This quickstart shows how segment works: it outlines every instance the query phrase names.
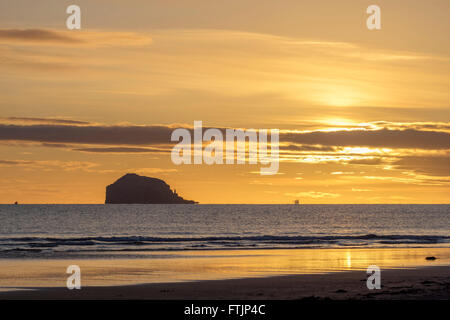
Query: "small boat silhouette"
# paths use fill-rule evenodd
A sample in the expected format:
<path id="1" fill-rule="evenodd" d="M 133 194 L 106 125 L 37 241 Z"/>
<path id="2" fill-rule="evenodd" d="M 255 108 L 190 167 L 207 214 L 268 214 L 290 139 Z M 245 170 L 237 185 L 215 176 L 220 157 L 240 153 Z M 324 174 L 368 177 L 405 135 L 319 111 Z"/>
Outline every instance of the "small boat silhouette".
<path id="1" fill-rule="evenodd" d="M 294 204 L 298 205 L 299 204 L 299 200 L 295 200 L 294 203 Z"/>
<path id="2" fill-rule="evenodd" d="M 19 202 L 15 201 L 14 205 L 18 205 L 18 203 Z"/>

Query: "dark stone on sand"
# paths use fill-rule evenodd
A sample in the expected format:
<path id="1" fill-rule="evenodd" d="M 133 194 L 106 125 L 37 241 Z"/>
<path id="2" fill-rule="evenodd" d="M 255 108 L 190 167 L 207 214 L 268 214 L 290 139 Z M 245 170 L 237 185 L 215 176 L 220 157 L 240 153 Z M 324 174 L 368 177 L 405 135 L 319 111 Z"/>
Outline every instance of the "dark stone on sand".
<path id="1" fill-rule="evenodd" d="M 309 296 L 301 298 L 298 300 L 305 301 L 316 301 L 327 300 L 331 300 L 331 298 L 327 297 L 314 296 L 313 294 L 313 296 Z"/>
<path id="2" fill-rule="evenodd" d="M 340 290 L 336 290 L 335 293 L 347 293 L 347 291 L 343 289 L 338 289 Z"/>
<path id="3" fill-rule="evenodd" d="M 167 183 L 160 179 L 142 176 L 135 174 L 129 173 L 120 178 L 112 184 L 106 187 L 106 204 L 194 204 L 198 202 L 184 199 L 177 194 L 176 191 L 172 191 L 170 187 Z"/>
<path id="4" fill-rule="evenodd" d="M 437 258 L 433 256 L 429 256 L 429 257 L 424 258 L 427 260 L 436 260 Z"/>

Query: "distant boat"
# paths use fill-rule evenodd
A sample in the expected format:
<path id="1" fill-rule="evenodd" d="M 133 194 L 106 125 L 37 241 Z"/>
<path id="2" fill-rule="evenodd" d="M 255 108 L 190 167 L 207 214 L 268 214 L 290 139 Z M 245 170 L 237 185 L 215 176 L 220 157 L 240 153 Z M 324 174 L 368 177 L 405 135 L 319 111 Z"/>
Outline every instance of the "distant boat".
<path id="1" fill-rule="evenodd" d="M 18 205 L 18 203 L 19 202 L 15 201 L 14 205 Z"/>
<path id="2" fill-rule="evenodd" d="M 299 200 L 295 200 L 294 203 L 294 204 L 298 205 L 299 204 Z"/>

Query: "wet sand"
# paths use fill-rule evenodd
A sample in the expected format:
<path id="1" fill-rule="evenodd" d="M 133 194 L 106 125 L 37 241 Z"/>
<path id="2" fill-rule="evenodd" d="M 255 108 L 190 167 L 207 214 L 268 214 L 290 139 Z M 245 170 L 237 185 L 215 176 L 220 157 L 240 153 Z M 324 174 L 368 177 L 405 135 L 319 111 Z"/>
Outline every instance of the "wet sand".
<path id="1" fill-rule="evenodd" d="M 450 299 L 450 248 L 399 248 L 365 249 L 246 250 L 174 252 L 164 257 L 157 253 L 138 259 L 98 259 L 0 260 L 0 299 L 214 299 L 393 299 Z M 70 290 L 65 287 L 67 278 L 66 267 L 72 264 L 80 265 L 82 275 L 82 289 Z M 381 267 L 381 290 L 369 290 L 366 285 L 367 274 L 366 269 L 370 264 Z M 436 256 L 437 260 L 429 261 L 424 258 L 431 255 Z"/>
<path id="2" fill-rule="evenodd" d="M 366 285 L 367 274 L 363 271 L 339 272 L 327 274 L 296 275 L 272 277 L 225 280 L 216 280 L 174 283 L 160 283 L 126 286 L 96 287 L 84 287 L 79 290 L 69 290 L 65 288 L 42 288 L 35 290 L 25 290 L 5 292 L 0 292 L 0 299 L 123 299 L 176 300 L 183 299 L 194 300 L 198 299 L 213 300 L 217 299 L 238 300 L 266 300 L 331 299 L 335 300 L 350 299 L 364 300 L 383 299 L 421 299 L 450 299 L 450 267 L 429 267 L 414 269 L 388 270 L 382 271 L 381 278 L 382 288 L 378 290 L 369 290 Z"/>

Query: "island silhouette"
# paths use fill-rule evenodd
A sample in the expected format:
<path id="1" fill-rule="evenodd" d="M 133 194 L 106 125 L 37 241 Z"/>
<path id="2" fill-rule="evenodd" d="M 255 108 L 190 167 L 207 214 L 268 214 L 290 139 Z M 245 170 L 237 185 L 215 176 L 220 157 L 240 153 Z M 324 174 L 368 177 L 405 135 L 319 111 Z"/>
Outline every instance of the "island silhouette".
<path id="1" fill-rule="evenodd" d="M 164 181 L 160 179 L 138 175 L 134 173 L 127 173 L 112 184 L 108 185 L 106 188 L 106 195 L 105 204 L 195 204 L 199 202 L 190 200 L 186 200 L 177 194 L 176 191 L 172 191 L 171 187 Z"/>

